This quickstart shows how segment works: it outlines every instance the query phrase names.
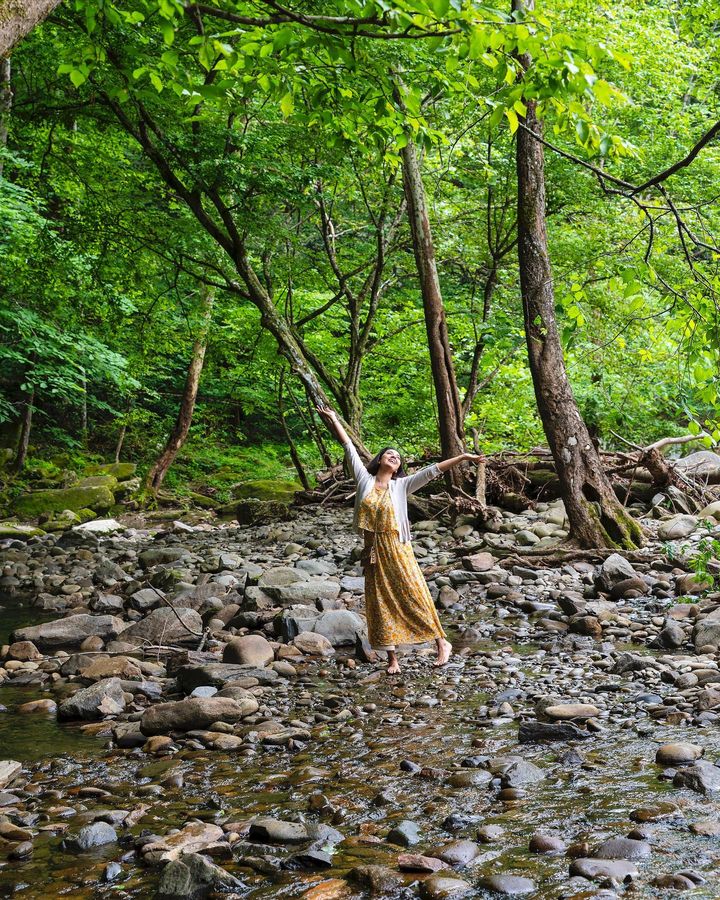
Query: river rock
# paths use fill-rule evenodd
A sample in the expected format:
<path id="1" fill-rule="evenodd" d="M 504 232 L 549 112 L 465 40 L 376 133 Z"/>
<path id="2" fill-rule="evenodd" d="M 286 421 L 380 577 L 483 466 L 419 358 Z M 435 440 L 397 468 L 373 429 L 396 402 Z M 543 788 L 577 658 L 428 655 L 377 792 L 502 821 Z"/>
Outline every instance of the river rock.
<path id="1" fill-rule="evenodd" d="M 716 647 L 720 647 L 720 606 L 706 615 L 698 621 L 693 630 L 693 639 L 696 650 L 699 650 L 704 647 L 710 645 Z"/>
<path id="2" fill-rule="evenodd" d="M 310 838 L 307 827 L 302 823 L 284 821 L 268 817 L 261 817 L 252 821 L 250 825 L 249 836 L 251 840 L 285 844 L 301 844 L 307 842 Z"/>
<path id="3" fill-rule="evenodd" d="M 517 788 L 538 783 L 546 778 L 544 772 L 530 761 L 520 759 L 513 762 L 504 771 L 501 776 L 501 780 L 503 788 Z"/>
<path id="4" fill-rule="evenodd" d="M 115 503 L 112 491 L 105 484 L 95 485 L 78 486 L 59 489 L 48 489 L 29 492 L 20 495 L 13 503 L 12 510 L 18 517 L 28 520 L 37 519 L 41 516 L 61 512 L 67 509 L 76 512 L 86 509 L 91 509 L 97 512 L 107 511 Z"/>
<path id="5" fill-rule="evenodd" d="M 171 860 L 162 871 L 155 900 L 193 900 L 198 897 L 207 895 L 210 890 L 223 893 L 244 888 L 240 880 L 212 862 L 210 858 L 196 853 L 185 853 L 181 857 Z"/>
<path id="6" fill-rule="evenodd" d="M 279 673 L 270 667 L 260 668 L 247 665 L 236 665 L 228 663 L 213 663 L 201 666 L 189 665 L 180 667 L 177 672 L 177 682 L 179 690 L 186 694 L 192 693 L 199 686 L 211 686 L 219 688 L 242 686 L 242 682 L 253 678 L 252 684 L 269 685 L 275 685 L 280 679 Z"/>
<path id="7" fill-rule="evenodd" d="M 592 852 L 592 857 L 596 859 L 613 860 L 639 860 L 649 858 L 651 854 L 651 847 L 647 842 L 624 837 L 608 839 L 601 844 Z"/>
<path id="8" fill-rule="evenodd" d="M 399 868 L 403 871 L 411 871 L 427 873 L 432 873 L 440 871 L 446 868 L 447 864 L 438 858 L 430 857 L 415 853 L 406 853 L 399 855 L 397 860 Z"/>
<path id="9" fill-rule="evenodd" d="M 677 787 L 685 787 L 706 795 L 715 796 L 720 792 L 720 768 L 707 761 L 699 759 L 692 765 L 677 772 L 672 783 Z"/>
<path id="10" fill-rule="evenodd" d="M 658 538 L 661 540 L 676 540 L 688 537 L 697 527 L 698 521 L 696 517 L 692 515 L 679 514 L 661 522 L 658 531 Z"/>
<path id="11" fill-rule="evenodd" d="M 126 628 L 126 623 L 119 618 L 111 615 L 100 615 L 78 614 L 37 625 L 17 629 L 12 636 L 12 641 L 30 641 L 42 650 L 77 649 L 88 636 L 98 636 L 105 642 L 117 638 Z"/>
<path id="12" fill-rule="evenodd" d="M 445 900 L 445 898 L 453 898 L 463 896 L 473 891 L 472 886 L 467 882 L 459 878 L 440 874 L 435 874 L 424 880 L 420 886 L 420 897 L 424 900 Z"/>
<path id="13" fill-rule="evenodd" d="M 335 647 L 346 645 L 354 645 L 358 636 L 363 637 L 367 634 L 367 628 L 365 620 L 359 615 L 349 610 L 331 610 L 322 614 L 315 620 L 313 628 L 314 632 L 327 638 L 331 645 Z"/>
<path id="14" fill-rule="evenodd" d="M 196 821 L 192 821 L 179 830 L 150 843 L 144 844 L 142 848 L 143 857 L 148 861 L 159 862 L 169 862 L 191 853 L 199 853 L 211 846 L 224 840 L 224 834 L 221 828 L 215 824 Z"/>
<path id="15" fill-rule="evenodd" d="M 122 684 L 119 678 L 107 678 L 79 690 L 69 698 L 60 704 L 57 715 L 59 720 L 95 720 L 100 719 L 107 715 L 118 714 L 124 710 L 126 703 Z"/>
<path id="16" fill-rule="evenodd" d="M 82 852 L 117 841 L 117 834 L 114 828 L 106 822 L 98 821 L 84 827 L 75 835 L 66 837 L 63 841 L 64 848 L 74 852 Z"/>
<path id="17" fill-rule="evenodd" d="M 470 840 L 456 840 L 446 844 L 434 851 L 433 855 L 450 866 L 460 868 L 467 866 L 470 863 L 478 856 L 481 850 L 478 844 Z"/>
<path id="18" fill-rule="evenodd" d="M 116 656 L 100 657 L 95 659 L 85 668 L 81 670 L 82 678 L 87 680 L 95 681 L 102 679 L 116 677 L 121 679 L 132 680 L 140 679 L 142 675 L 141 669 L 136 662 L 127 656 L 120 655 Z"/>
<path id="19" fill-rule="evenodd" d="M 597 580 L 597 585 L 600 590 L 609 593 L 615 584 L 629 578 L 638 576 L 631 563 L 618 553 L 612 553 L 602 564 Z"/>
<path id="20" fill-rule="evenodd" d="M 306 631 L 299 634 L 292 640 L 292 644 L 302 653 L 308 655 L 315 655 L 322 656 L 331 654 L 335 651 L 329 639 L 321 634 Z"/>
<path id="21" fill-rule="evenodd" d="M 481 879 L 480 885 L 484 888 L 496 894 L 505 895 L 521 895 L 530 893 L 534 893 L 537 889 L 535 884 L 531 879 L 520 876 L 508 874 L 494 874 Z"/>
<path id="22" fill-rule="evenodd" d="M 420 830 L 418 824 L 410 820 L 403 820 L 392 828 L 387 837 L 388 842 L 404 847 L 409 847 L 417 844 L 420 840 Z"/>
<path id="23" fill-rule="evenodd" d="M 140 621 L 128 627 L 122 634 L 122 641 L 138 647 L 144 644 L 158 645 L 165 644 L 196 645 L 203 632 L 203 622 L 198 612 L 188 608 L 178 608 L 174 609 L 163 607 L 153 610 Z"/>
<path id="24" fill-rule="evenodd" d="M 666 744 L 657 749 L 655 760 L 657 764 L 665 766 L 674 766 L 691 764 L 703 756 L 704 750 L 701 746 L 690 743 L 680 742 Z"/>
<path id="25" fill-rule="evenodd" d="M 144 711 L 140 724 L 141 732 L 147 736 L 166 734 L 173 731 L 189 731 L 206 729 L 212 724 L 220 721 L 234 723 L 258 710 L 258 704 L 256 700 L 248 698 L 241 700 L 215 696 L 207 698 L 188 698 L 178 701 L 153 705 Z"/>
<path id="26" fill-rule="evenodd" d="M 251 634 L 235 638 L 226 645 L 223 652 L 223 662 L 227 663 L 263 667 L 273 662 L 274 658 L 274 651 L 268 640 L 260 635 Z"/>
<path id="27" fill-rule="evenodd" d="M 18 776 L 22 770 L 22 765 L 20 762 L 13 760 L 0 760 L 0 789 L 4 788 Z"/>
<path id="28" fill-rule="evenodd" d="M 571 863 L 569 871 L 570 876 L 579 876 L 591 880 L 600 880 L 611 879 L 621 883 L 627 880 L 633 880 L 637 877 L 638 871 L 637 867 L 634 863 L 624 860 L 606 860 L 586 858 L 578 858 Z"/>
<path id="29" fill-rule="evenodd" d="M 41 654 L 35 644 L 28 640 L 18 641 L 10 645 L 6 657 L 7 659 L 19 661 L 23 662 L 36 660 L 41 658 Z"/>
<path id="30" fill-rule="evenodd" d="M 578 720 L 593 718 L 599 715 L 600 711 L 597 707 L 591 704 L 559 704 L 545 707 L 544 713 L 549 719 L 557 721 L 570 720 Z"/>
<path id="31" fill-rule="evenodd" d="M 104 535 L 113 534 L 125 530 L 125 526 L 113 518 L 107 518 L 105 519 L 95 519 L 75 526 L 73 530 L 83 533 L 91 533 Z"/>
<path id="32" fill-rule="evenodd" d="M 518 743 L 541 743 L 559 741 L 584 740 L 589 739 L 591 735 L 569 722 L 559 723 L 546 723 L 531 721 L 521 722 L 518 731 Z"/>

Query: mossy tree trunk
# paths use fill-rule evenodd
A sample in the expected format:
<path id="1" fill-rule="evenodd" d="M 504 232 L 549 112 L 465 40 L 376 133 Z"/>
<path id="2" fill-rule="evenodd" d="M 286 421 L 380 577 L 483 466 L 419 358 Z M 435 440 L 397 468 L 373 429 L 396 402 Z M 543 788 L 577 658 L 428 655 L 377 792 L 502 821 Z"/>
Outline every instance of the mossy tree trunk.
<path id="1" fill-rule="evenodd" d="M 516 150 L 518 189 L 518 250 L 525 329 L 529 361 L 539 413 L 554 460 L 572 536 L 583 548 L 612 547 L 630 549 L 643 544 L 643 530 L 619 501 L 603 469 L 600 457 L 580 413 L 568 378 L 555 313 L 554 288 L 548 248 L 545 215 L 545 179 L 543 146 L 533 135 L 542 136 L 542 126 L 538 118 L 535 101 L 529 98 L 523 125 L 516 133 Z M 513 10 L 522 13 L 534 9 L 534 0 L 513 0 Z M 532 62 L 528 53 L 518 58 L 526 71 Z"/>

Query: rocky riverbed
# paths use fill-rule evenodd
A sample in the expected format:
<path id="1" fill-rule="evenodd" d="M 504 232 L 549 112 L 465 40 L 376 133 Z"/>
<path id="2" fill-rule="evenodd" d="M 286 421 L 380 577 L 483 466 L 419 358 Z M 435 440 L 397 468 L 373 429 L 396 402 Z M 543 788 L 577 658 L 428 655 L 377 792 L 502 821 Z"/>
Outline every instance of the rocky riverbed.
<path id="1" fill-rule="evenodd" d="M 0 550 L 2 621 L 6 642 L 0 651 L 0 895 L 24 897 L 303 897 L 307 898 L 524 896 L 546 898 L 666 897 L 680 891 L 709 900 L 720 895 L 720 736 L 720 599 L 672 561 L 718 530 L 712 513 L 645 522 L 657 539 L 631 562 L 615 553 L 601 564 L 575 560 L 549 569 L 509 558 L 564 537 L 563 507 L 556 502 L 519 515 L 505 514 L 493 531 L 480 533 L 469 523 L 416 522 L 415 547 L 456 652 L 448 667 L 434 671 L 432 646 L 401 654 L 402 674 L 389 679 L 364 638 L 361 573 L 348 509 L 298 511 L 292 521 L 254 527 L 180 522 L 96 522 L 61 533 L 5 542 Z"/>

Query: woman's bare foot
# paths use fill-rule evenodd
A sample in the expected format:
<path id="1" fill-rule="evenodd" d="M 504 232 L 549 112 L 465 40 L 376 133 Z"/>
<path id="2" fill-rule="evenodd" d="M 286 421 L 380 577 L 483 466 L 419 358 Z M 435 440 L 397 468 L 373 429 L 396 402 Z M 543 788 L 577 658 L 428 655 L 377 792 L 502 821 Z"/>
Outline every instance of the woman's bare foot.
<path id="1" fill-rule="evenodd" d="M 437 658 L 433 665 L 436 667 L 444 666 L 449 660 L 452 650 L 452 644 L 444 638 L 438 640 L 437 645 L 438 649 Z"/>
<path id="2" fill-rule="evenodd" d="M 397 655 L 394 651 L 388 651 L 388 661 L 387 674 L 391 675 L 400 673 L 400 668 L 398 660 Z"/>

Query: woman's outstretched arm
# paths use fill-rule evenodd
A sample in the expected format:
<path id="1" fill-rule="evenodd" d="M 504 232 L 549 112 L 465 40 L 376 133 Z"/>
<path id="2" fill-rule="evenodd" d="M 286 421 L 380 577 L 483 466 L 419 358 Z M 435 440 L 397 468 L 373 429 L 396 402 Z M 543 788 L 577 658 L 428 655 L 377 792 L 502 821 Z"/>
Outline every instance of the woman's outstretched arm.
<path id="1" fill-rule="evenodd" d="M 463 454 L 442 461 L 437 464 L 441 474 L 462 462 L 469 462 L 477 464 L 486 460 L 485 456 L 481 454 L 462 453 Z"/>
<path id="2" fill-rule="evenodd" d="M 328 428 L 336 437 L 346 451 L 356 483 L 360 482 L 371 477 L 361 459 L 355 447 L 334 410 L 328 407 L 317 406 L 316 408 L 318 413 L 326 424 Z"/>

